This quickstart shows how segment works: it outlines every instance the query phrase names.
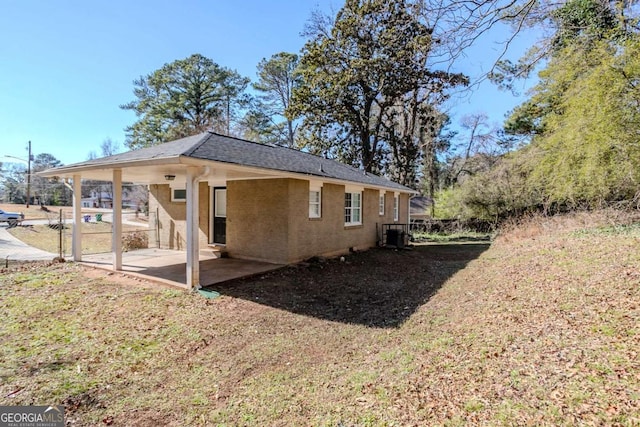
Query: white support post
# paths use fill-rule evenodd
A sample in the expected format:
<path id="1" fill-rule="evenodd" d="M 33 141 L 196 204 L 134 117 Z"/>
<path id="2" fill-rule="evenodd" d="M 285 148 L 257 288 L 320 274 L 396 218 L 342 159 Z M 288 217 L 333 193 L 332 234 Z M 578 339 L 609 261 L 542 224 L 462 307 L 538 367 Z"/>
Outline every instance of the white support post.
<path id="1" fill-rule="evenodd" d="M 196 289 L 200 287 L 199 278 L 200 269 L 199 266 L 199 208 L 199 169 L 190 165 L 187 169 L 186 192 L 186 209 L 187 231 L 187 248 L 186 279 L 188 288 L 192 289 Z"/>
<path id="2" fill-rule="evenodd" d="M 73 260 L 77 262 L 82 261 L 82 234 L 81 229 L 82 225 L 81 208 L 81 201 L 82 197 L 81 190 L 81 175 L 73 175 L 73 218 L 72 241 L 72 252 Z"/>
<path id="3" fill-rule="evenodd" d="M 119 169 L 113 169 L 113 179 L 112 183 L 113 187 L 113 201 L 112 212 L 113 216 L 112 223 L 112 241 L 113 263 L 113 270 L 118 271 L 122 270 L 122 171 Z"/>

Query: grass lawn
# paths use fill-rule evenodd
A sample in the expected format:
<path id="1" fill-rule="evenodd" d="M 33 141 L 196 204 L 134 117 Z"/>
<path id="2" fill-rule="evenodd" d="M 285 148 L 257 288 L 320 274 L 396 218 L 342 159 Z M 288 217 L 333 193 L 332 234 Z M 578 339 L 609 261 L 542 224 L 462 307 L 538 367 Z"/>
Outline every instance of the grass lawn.
<path id="1" fill-rule="evenodd" d="M 9 228 L 8 232 L 29 245 L 55 254 L 59 252 L 60 230 L 50 228 L 46 225 L 35 225 L 33 226 L 21 226 Z M 84 223 L 84 221 L 81 225 L 83 235 L 82 242 L 82 253 L 86 254 L 103 253 L 111 251 L 112 233 L 111 235 L 112 224 L 104 222 L 94 222 Z M 71 255 L 72 239 L 72 224 L 68 224 L 63 231 L 63 246 L 65 255 Z M 133 236 L 132 232 L 138 231 L 142 235 L 149 233 L 149 229 L 145 227 L 138 227 L 125 224 L 123 226 L 125 249 L 128 236 Z"/>
<path id="2" fill-rule="evenodd" d="M 0 272 L 0 405 L 65 404 L 68 425 L 150 426 L 155 425 L 287 426 L 298 425 L 328 426 L 605 425 L 636 426 L 640 424 L 640 226 L 586 226 L 588 219 L 568 228 L 563 221 L 541 222 L 501 234 L 492 244 L 421 245 L 410 251 L 373 250 L 348 256 L 345 263 L 338 260 L 304 264 L 218 287 L 223 296 L 210 301 L 194 293 L 159 288 L 115 275 L 90 274 L 75 264 L 23 264 Z"/>

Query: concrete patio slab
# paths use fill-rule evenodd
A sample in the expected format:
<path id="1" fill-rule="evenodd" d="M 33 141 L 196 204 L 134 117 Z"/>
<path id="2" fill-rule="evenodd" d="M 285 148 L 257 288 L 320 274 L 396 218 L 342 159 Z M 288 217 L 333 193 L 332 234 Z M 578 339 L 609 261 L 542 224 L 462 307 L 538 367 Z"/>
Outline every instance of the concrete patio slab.
<path id="1" fill-rule="evenodd" d="M 186 253 L 181 251 L 158 249 L 142 249 L 123 253 L 121 273 L 127 274 L 147 280 L 182 288 L 187 288 L 186 281 Z M 200 252 L 200 283 L 202 288 L 231 280 L 250 276 L 274 270 L 283 267 L 283 265 L 255 261 L 227 258 L 220 258 Z M 88 266 L 112 271 L 112 253 L 84 255 L 82 264 Z"/>

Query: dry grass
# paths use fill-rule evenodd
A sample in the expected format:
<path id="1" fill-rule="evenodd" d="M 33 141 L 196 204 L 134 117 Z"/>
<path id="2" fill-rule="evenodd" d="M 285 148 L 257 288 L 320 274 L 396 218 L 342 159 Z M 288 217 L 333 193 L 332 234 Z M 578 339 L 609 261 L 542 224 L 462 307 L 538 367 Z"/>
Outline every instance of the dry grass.
<path id="1" fill-rule="evenodd" d="M 21 226 L 8 229 L 9 233 L 31 246 L 53 253 L 58 253 L 60 241 L 60 230 L 44 225 L 37 225 L 33 226 Z M 95 223 L 82 223 L 81 227 L 83 235 L 82 242 L 82 253 L 86 254 L 103 253 L 111 251 L 111 243 L 112 239 L 111 228 L 112 224 L 103 222 Z M 142 247 L 142 243 L 146 242 L 148 245 L 148 239 L 145 239 L 148 233 L 148 229 L 124 224 L 123 229 L 124 234 L 123 236 L 124 250 L 135 249 Z M 70 255 L 71 251 L 72 232 L 69 224 L 63 231 L 63 251 L 65 255 Z M 139 236 L 139 238 L 134 238 L 131 236 Z"/>
<path id="2" fill-rule="evenodd" d="M 564 233 L 589 228 L 594 228 L 629 225 L 640 222 L 640 211 L 634 210 L 603 209 L 592 212 L 584 211 L 572 212 L 564 215 L 548 216 L 537 213 L 510 220 L 502 226 L 498 234 L 498 240 L 506 242 L 531 239 L 542 235 Z"/>
<path id="3" fill-rule="evenodd" d="M 540 229 L 532 240 L 519 235 L 498 240 L 487 251 L 466 245 L 421 246 L 406 252 L 374 251 L 351 256 L 344 262 L 313 263 L 221 287 L 223 297 L 210 301 L 195 294 L 143 286 L 138 282 L 113 284 L 108 276 L 88 278 L 80 267 L 72 264 L 14 267 L 0 274 L 0 405 L 65 403 L 69 425 L 275 425 L 354 426 L 495 425 L 607 425 L 632 426 L 640 424 L 640 236 L 636 228 L 579 228 L 554 220 L 537 222 Z"/>
<path id="4" fill-rule="evenodd" d="M 25 220 L 33 220 L 58 219 L 60 210 L 62 210 L 64 215 L 69 219 L 72 215 L 72 207 L 46 206 L 49 212 L 43 211 L 39 205 L 30 205 L 28 209 L 24 204 L 16 205 L 18 204 L 0 204 L 0 209 L 12 212 L 21 212 L 25 214 Z"/>

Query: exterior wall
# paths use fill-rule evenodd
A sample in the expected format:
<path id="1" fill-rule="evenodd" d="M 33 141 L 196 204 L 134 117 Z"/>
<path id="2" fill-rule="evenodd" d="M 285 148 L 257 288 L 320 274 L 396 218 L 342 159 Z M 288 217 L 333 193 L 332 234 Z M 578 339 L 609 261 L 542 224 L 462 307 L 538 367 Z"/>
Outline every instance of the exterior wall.
<path id="1" fill-rule="evenodd" d="M 362 250 L 375 246 L 382 238 L 382 224 L 393 223 L 393 192 L 385 192 L 385 215 L 379 215 L 379 190 L 363 189 L 362 224 L 346 227 L 344 223 L 344 202 L 345 186 L 325 183 L 322 188 L 321 218 L 309 218 L 309 181 L 284 178 L 258 180 L 228 181 L 227 186 L 226 252 L 231 257 L 258 260 L 283 264 L 296 262 L 315 256 L 333 256 L 348 253 L 350 248 Z M 171 202 L 170 185 L 151 185 L 149 193 L 150 214 L 157 211 L 160 228 L 160 248 L 186 250 L 186 202 Z M 206 248 L 209 242 L 210 196 L 208 184 L 203 181 L 200 185 L 200 248 Z M 398 223 L 408 223 L 408 194 L 400 194 Z M 155 238 L 155 232 L 150 231 L 150 238 Z"/>
<path id="2" fill-rule="evenodd" d="M 149 186 L 149 204 L 150 216 L 157 212 L 158 216 L 160 243 L 155 242 L 156 234 L 152 228 L 154 224 L 150 224 L 150 246 L 156 245 L 164 249 L 186 250 L 186 202 L 171 202 L 171 190 L 169 184 L 155 184 Z M 206 182 L 199 183 L 199 242 L 201 248 L 206 248 L 208 243 L 209 223 L 209 188 Z"/>
<path id="3" fill-rule="evenodd" d="M 309 181 L 293 179 L 270 179 L 266 180 L 234 181 L 227 183 L 227 251 L 231 257 L 261 260 L 280 263 L 292 263 L 318 255 L 331 256 L 347 253 L 350 248 L 361 250 L 375 246 L 381 238 L 381 224 L 393 222 L 393 192 L 387 192 L 385 196 L 385 215 L 379 215 L 379 190 L 363 189 L 362 225 L 344 227 L 344 202 L 345 186 L 325 183 L 322 188 L 321 218 L 309 218 Z M 399 223 L 406 223 L 408 195 L 401 195 Z"/>
<path id="4" fill-rule="evenodd" d="M 227 239 L 226 249 L 230 257 L 252 259 L 280 263 L 287 263 L 288 255 L 287 237 L 288 229 L 287 201 L 288 195 L 288 179 L 268 179 L 263 180 L 231 181 L 227 183 Z"/>

